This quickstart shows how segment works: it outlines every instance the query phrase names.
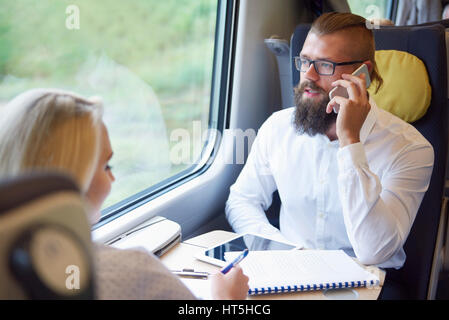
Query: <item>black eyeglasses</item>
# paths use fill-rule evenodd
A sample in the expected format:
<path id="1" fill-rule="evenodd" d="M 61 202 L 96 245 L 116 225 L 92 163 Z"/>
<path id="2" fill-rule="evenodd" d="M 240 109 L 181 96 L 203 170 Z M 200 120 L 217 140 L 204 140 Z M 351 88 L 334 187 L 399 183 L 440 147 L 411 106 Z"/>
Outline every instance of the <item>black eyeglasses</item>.
<path id="1" fill-rule="evenodd" d="M 331 61 L 325 60 L 312 60 L 304 58 L 298 56 L 294 58 L 296 69 L 301 72 L 307 72 L 309 69 L 311 64 L 313 64 L 316 72 L 320 75 L 329 76 L 333 75 L 335 71 L 335 67 L 337 66 L 350 65 L 359 63 L 363 63 L 365 61 L 355 61 L 336 63 Z"/>

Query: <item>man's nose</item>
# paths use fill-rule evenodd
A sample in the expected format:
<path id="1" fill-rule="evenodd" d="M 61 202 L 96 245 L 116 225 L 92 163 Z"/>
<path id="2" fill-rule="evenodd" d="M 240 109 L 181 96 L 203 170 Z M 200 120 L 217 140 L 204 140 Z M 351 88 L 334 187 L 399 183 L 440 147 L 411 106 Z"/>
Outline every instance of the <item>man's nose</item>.
<path id="1" fill-rule="evenodd" d="M 310 80 L 315 81 L 319 80 L 319 75 L 316 71 L 315 69 L 315 65 L 312 63 L 311 63 L 308 69 L 304 74 L 305 78 L 306 78 Z"/>

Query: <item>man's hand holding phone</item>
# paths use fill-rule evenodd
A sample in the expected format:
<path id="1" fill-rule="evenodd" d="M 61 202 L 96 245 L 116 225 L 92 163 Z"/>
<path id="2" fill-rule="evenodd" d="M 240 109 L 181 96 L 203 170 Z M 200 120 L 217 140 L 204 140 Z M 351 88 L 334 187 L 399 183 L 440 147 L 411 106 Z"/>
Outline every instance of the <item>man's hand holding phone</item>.
<path id="1" fill-rule="evenodd" d="M 326 109 L 327 114 L 333 112 L 334 108 L 339 107 L 336 125 L 336 133 L 339 139 L 341 148 L 342 148 L 348 145 L 360 142 L 360 131 L 370 110 L 370 106 L 367 91 L 366 89 L 369 85 L 365 79 L 366 72 L 362 72 L 357 76 L 359 69 L 351 75 L 347 74 L 343 74 L 341 80 L 338 80 L 332 83 L 333 86 L 337 86 L 337 88 L 343 88 L 347 91 L 347 96 L 334 95 L 337 89 L 331 90 L 330 95 L 331 99 Z M 367 70 L 366 64 L 360 68 L 362 68 Z M 368 83 L 370 82 L 369 75 L 368 77 Z"/>

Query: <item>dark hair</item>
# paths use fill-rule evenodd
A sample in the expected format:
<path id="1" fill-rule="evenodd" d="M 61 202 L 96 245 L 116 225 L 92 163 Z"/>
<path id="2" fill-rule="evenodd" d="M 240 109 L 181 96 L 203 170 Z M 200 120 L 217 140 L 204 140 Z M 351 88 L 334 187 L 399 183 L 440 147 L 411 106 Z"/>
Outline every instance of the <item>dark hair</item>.
<path id="1" fill-rule="evenodd" d="M 364 49 L 365 55 L 356 58 L 362 60 L 370 60 L 373 64 L 373 69 L 371 75 L 371 81 L 376 83 L 376 94 L 384 82 L 379 73 L 375 59 L 375 44 L 373 31 L 367 27 L 368 24 L 366 19 L 358 15 L 350 13 L 342 13 L 332 12 L 330 13 L 325 13 L 313 22 L 310 32 L 319 36 L 331 34 L 340 31 L 353 29 L 358 31 L 363 35 Z"/>

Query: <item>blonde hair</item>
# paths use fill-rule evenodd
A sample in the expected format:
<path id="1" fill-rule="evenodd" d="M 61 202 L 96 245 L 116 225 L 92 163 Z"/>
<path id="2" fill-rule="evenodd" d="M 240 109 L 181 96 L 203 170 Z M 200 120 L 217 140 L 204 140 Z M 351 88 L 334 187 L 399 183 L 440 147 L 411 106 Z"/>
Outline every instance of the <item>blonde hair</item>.
<path id="1" fill-rule="evenodd" d="M 86 192 L 92 179 L 98 159 L 103 108 L 101 102 L 96 100 L 89 100 L 72 93 L 54 89 L 34 89 L 21 94 L 0 110 L 0 177 L 7 177 L 38 170 L 58 170 L 70 174 L 79 185 L 82 191 Z"/>
<path id="2" fill-rule="evenodd" d="M 359 55 L 355 59 L 364 60 L 370 60 L 373 65 L 373 69 L 371 75 L 372 82 L 376 84 L 376 92 L 379 90 L 383 83 L 383 79 L 379 73 L 375 59 L 375 44 L 373 31 L 367 28 L 367 20 L 361 16 L 350 13 L 344 13 L 330 12 L 322 15 L 312 24 L 310 32 L 320 36 L 326 35 L 345 30 L 356 30 L 359 32 L 363 53 L 358 53 Z"/>

